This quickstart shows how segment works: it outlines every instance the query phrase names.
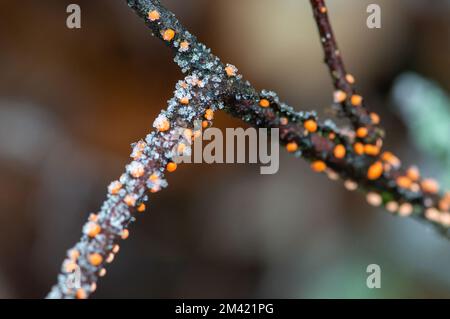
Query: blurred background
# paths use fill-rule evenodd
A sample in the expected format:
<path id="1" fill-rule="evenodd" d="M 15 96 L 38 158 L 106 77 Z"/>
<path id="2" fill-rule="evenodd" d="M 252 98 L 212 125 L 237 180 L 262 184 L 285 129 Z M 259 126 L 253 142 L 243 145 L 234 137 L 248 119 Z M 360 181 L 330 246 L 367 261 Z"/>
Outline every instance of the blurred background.
<path id="1" fill-rule="evenodd" d="M 259 175 L 259 165 L 216 165 L 184 164 L 169 179 L 169 188 L 153 196 L 148 209 L 131 228 L 131 237 L 121 244 L 121 251 L 101 282 L 93 298 L 333 298 L 417 298 L 450 298 L 450 244 L 430 229 L 414 221 L 396 218 L 381 210 L 369 207 L 361 194 L 347 192 L 341 184 L 311 172 L 307 163 L 281 152 L 280 169 L 276 175 Z M 105 196 L 107 183 L 119 176 L 129 160 L 130 144 L 148 133 L 155 117 L 171 96 L 176 81 L 182 77 L 168 49 L 150 34 L 142 22 L 126 5 L 125 0 L 55 0 L 39 1 L 1 1 L 0 13 L 0 298 L 43 298 L 54 283 L 66 250 L 79 239 L 82 226 L 89 213 L 97 211 Z M 355 75 L 359 89 L 368 100 L 372 110 L 378 112 L 387 131 L 386 148 L 395 151 L 406 164 L 418 164 L 426 176 L 436 176 L 448 189 L 450 182 L 450 105 L 447 93 L 450 87 L 450 0 L 348 0 L 328 2 L 333 26 L 349 72 Z M 301 110 L 317 109 L 325 116 L 331 103 L 332 87 L 322 56 L 318 35 L 307 0 L 166 0 L 166 4 L 194 34 L 225 62 L 233 63 L 255 87 L 275 90 L 283 100 Z M 368 29 L 366 7 L 371 3 L 380 4 L 382 11 L 382 29 Z M 82 29 L 68 29 L 66 7 L 71 3 L 80 4 L 82 14 Z M 381 289 L 368 289 L 366 267 L 374 263 L 381 266 Z M 218 113 L 215 125 L 221 128 L 242 126 L 241 122 Z"/>

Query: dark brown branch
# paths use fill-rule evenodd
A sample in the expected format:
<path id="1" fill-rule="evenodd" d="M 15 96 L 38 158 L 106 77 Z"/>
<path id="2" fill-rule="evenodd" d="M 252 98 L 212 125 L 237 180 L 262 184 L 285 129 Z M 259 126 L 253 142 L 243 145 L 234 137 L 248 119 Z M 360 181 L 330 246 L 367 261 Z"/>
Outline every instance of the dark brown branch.
<path id="1" fill-rule="evenodd" d="M 213 61 L 219 61 L 206 46 L 198 42 L 181 24 L 171 12 L 161 5 L 160 0 L 127 0 L 128 5 L 135 10 L 137 14 L 143 18 L 156 36 L 163 40 L 174 52 L 175 60 L 184 72 L 213 72 L 221 79 L 217 89 L 227 112 L 256 127 L 279 128 L 281 142 L 286 145 L 297 144 L 298 150 L 293 152 L 313 162 L 323 161 L 332 177 L 337 174 L 345 181 L 349 189 L 354 189 L 354 182 L 360 189 L 369 194 L 369 201 L 373 204 L 378 203 L 377 196 L 382 197 L 380 204 L 387 205 L 388 210 L 403 215 L 411 215 L 428 220 L 445 231 L 450 224 L 450 214 L 445 210 L 440 219 L 435 217 L 435 210 L 441 210 L 447 206 L 440 203 L 448 201 L 448 195 L 444 199 L 438 192 L 438 186 L 433 180 L 420 178 L 415 168 L 402 169 L 400 160 L 390 152 L 381 152 L 382 143 L 379 137 L 374 144 L 366 143 L 365 137 L 360 137 L 368 134 L 360 134 L 359 128 L 366 128 L 368 133 L 374 121 L 368 112 L 371 124 L 360 126 L 354 131 L 340 129 L 328 119 L 325 123 L 319 123 L 315 112 L 297 112 L 291 107 L 280 101 L 275 92 L 267 91 L 257 92 L 250 83 L 237 74 L 235 67 L 218 62 L 221 66 L 215 69 L 208 66 Z M 190 42 L 190 50 L 179 51 L 179 44 L 187 37 Z M 171 41 L 164 40 L 164 32 L 172 28 L 176 33 Z M 341 144 L 345 150 L 345 157 L 336 158 L 335 148 Z M 147 17 L 153 11 L 158 12 L 160 18 L 153 21 Z M 269 107 L 261 107 L 260 102 L 263 98 L 269 101 Z M 318 126 L 313 130 L 308 130 L 311 120 Z M 323 1 L 317 1 L 318 7 L 324 7 Z M 328 18 L 320 23 L 329 25 Z M 341 70 L 346 72 L 339 57 Z M 363 106 L 354 109 L 366 110 Z M 338 47 L 333 39 L 334 47 Z M 313 2 L 313 9 L 317 3 Z"/>
<path id="2" fill-rule="evenodd" d="M 156 130 L 134 146 L 133 160 L 119 180 L 110 185 L 108 196 L 99 213 L 92 215 L 85 226 L 82 238 L 68 253 L 62 267 L 58 282 L 49 294 L 49 298 L 84 298 L 94 291 L 99 276 L 104 275 L 104 265 L 111 261 L 118 250 L 117 241 L 122 237 L 126 237 L 128 224 L 133 221 L 135 212 L 140 211 L 150 192 L 156 191 L 166 184 L 164 176 L 174 156 L 173 148 L 183 142 L 177 129 L 188 130 L 188 136 L 195 135 L 194 121 L 202 119 L 210 122 L 213 111 L 223 108 L 232 115 L 255 127 L 279 128 L 281 141 L 289 151 L 310 161 L 314 170 L 318 172 L 326 172 L 331 179 L 342 179 L 346 188 L 350 190 L 359 189 L 365 193 L 369 203 L 375 206 L 383 205 L 389 211 L 400 216 L 412 216 L 426 221 L 436 227 L 449 237 L 450 217 L 450 195 L 441 196 L 438 192 L 438 186 L 433 180 L 421 179 L 416 169 L 402 170 L 400 160 L 389 152 L 381 152 L 381 140 L 377 136 L 370 145 L 370 132 L 378 136 L 373 119 L 362 105 L 350 110 L 345 102 L 346 110 L 355 127 L 354 131 L 340 129 L 330 121 L 321 124 L 314 112 L 297 112 L 291 107 L 281 102 L 274 92 L 266 91 L 258 92 L 238 74 L 235 66 L 222 64 L 218 58 L 211 54 L 209 49 L 186 30 L 170 11 L 163 7 L 158 0 L 127 0 L 128 5 L 145 21 L 155 35 L 166 43 L 174 53 L 176 62 L 187 75 L 184 81 L 178 83 L 174 96 L 155 122 Z M 331 69 L 339 70 L 339 79 L 335 85 L 337 89 L 353 94 L 352 86 L 343 83 L 341 77 L 346 75 L 341 58 L 335 55 L 335 50 L 331 57 Z M 68 278 L 75 266 L 81 270 L 81 287 L 76 289 L 68 286 Z M 319 30 L 331 31 L 328 20 L 319 16 Z M 312 1 L 315 12 L 323 14 L 323 1 Z M 331 39 L 326 50 L 337 47 L 333 37 Z M 360 127 L 367 130 L 361 134 Z"/>
<path id="3" fill-rule="evenodd" d="M 325 56 L 324 60 L 329 70 L 335 90 L 334 95 L 334 102 L 340 105 L 343 115 L 349 118 L 355 130 L 361 127 L 365 127 L 369 130 L 367 136 L 361 139 L 363 141 L 367 143 L 374 143 L 379 139 L 384 137 L 384 133 L 379 126 L 379 119 L 377 115 L 369 113 L 365 106 L 365 102 L 362 96 L 357 94 L 354 86 L 355 80 L 354 76 L 347 72 L 343 60 L 342 55 L 338 47 L 328 15 L 328 11 L 324 0 L 310 0 L 314 16 L 319 32 L 320 40 Z"/>
<path id="4" fill-rule="evenodd" d="M 320 40 L 325 56 L 325 61 L 328 66 L 330 73 L 332 77 L 334 86 L 336 90 L 342 90 L 347 96 L 351 97 L 355 92 L 353 85 L 355 80 L 353 76 L 347 73 L 345 66 L 336 42 L 335 38 L 328 16 L 328 10 L 323 0 L 310 0 L 314 16 L 319 32 Z"/>

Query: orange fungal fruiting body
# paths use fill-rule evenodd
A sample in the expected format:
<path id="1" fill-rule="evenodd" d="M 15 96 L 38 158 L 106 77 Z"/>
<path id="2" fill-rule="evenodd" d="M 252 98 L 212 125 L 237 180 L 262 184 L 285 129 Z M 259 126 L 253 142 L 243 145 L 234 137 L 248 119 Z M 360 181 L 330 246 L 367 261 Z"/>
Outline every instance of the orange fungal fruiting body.
<path id="1" fill-rule="evenodd" d="M 341 103 L 345 101 L 347 97 L 347 95 L 344 91 L 340 90 L 338 90 L 334 92 L 334 102 L 337 103 Z"/>
<path id="2" fill-rule="evenodd" d="M 373 192 L 370 192 L 366 194 L 366 199 L 369 204 L 376 207 L 381 205 L 382 203 L 382 196 L 377 193 Z"/>
<path id="3" fill-rule="evenodd" d="M 294 152 L 296 152 L 298 149 L 298 144 L 295 142 L 291 142 L 286 144 L 286 150 L 291 153 Z"/>
<path id="4" fill-rule="evenodd" d="M 136 202 L 136 200 L 134 196 L 129 194 L 125 196 L 124 201 L 128 206 L 134 206 Z"/>
<path id="5" fill-rule="evenodd" d="M 270 102 L 266 99 L 262 99 L 259 101 L 259 105 L 264 108 L 266 108 L 270 106 Z"/>
<path id="6" fill-rule="evenodd" d="M 351 104 L 354 106 L 360 106 L 362 103 L 362 96 L 358 95 L 354 94 L 356 95 L 352 95 L 351 100 Z"/>
<path id="7" fill-rule="evenodd" d="M 378 125 L 380 123 L 380 119 L 379 115 L 373 112 L 371 113 L 370 114 L 371 122 L 376 125 Z"/>
<path id="8" fill-rule="evenodd" d="M 158 181 L 159 180 L 159 176 L 156 174 L 152 174 L 149 178 L 150 181 L 154 183 Z"/>
<path id="9" fill-rule="evenodd" d="M 77 260 L 80 255 L 80 252 L 76 249 L 71 249 L 68 253 L 69 258 L 74 261 Z"/>
<path id="10" fill-rule="evenodd" d="M 129 236 L 129 231 L 128 229 L 124 229 L 122 232 L 121 237 L 123 240 L 127 239 Z"/>
<path id="11" fill-rule="evenodd" d="M 344 146 L 345 145 L 339 144 L 337 145 L 336 145 L 333 151 L 333 154 L 336 158 L 341 159 L 345 157 L 346 153 L 346 150 Z"/>
<path id="12" fill-rule="evenodd" d="M 236 76 L 237 68 L 234 66 L 229 64 L 225 67 L 225 71 L 228 77 Z"/>
<path id="13" fill-rule="evenodd" d="M 358 184 L 355 182 L 351 180 L 347 180 L 344 182 L 344 186 L 347 190 L 352 191 L 356 190 L 358 188 Z"/>
<path id="14" fill-rule="evenodd" d="M 98 266 L 102 263 L 103 259 L 103 257 L 98 253 L 93 253 L 89 255 L 88 259 L 90 263 L 94 266 Z"/>
<path id="15" fill-rule="evenodd" d="M 369 167 L 367 175 L 368 179 L 372 180 L 376 180 L 377 179 L 382 175 L 383 171 L 383 167 L 382 163 L 377 161 L 377 162 L 374 163 Z"/>
<path id="16" fill-rule="evenodd" d="M 355 79 L 353 75 L 351 74 L 346 74 L 345 78 L 348 83 L 353 84 L 355 83 Z"/>
<path id="17" fill-rule="evenodd" d="M 170 129 L 170 123 L 166 117 L 164 116 L 159 116 L 155 121 L 154 125 L 157 129 L 158 131 L 163 132 L 164 132 Z"/>
<path id="18" fill-rule="evenodd" d="M 121 247 L 117 244 L 115 244 L 112 250 L 113 253 L 117 254 L 119 252 L 120 248 Z"/>
<path id="19" fill-rule="evenodd" d="M 432 179 L 423 179 L 421 183 L 422 190 L 425 192 L 435 194 L 433 193 L 438 193 L 439 189 L 439 185 L 436 180 Z"/>
<path id="20" fill-rule="evenodd" d="M 440 212 L 435 208 L 427 208 L 425 212 L 425 217 L 430 220 L 433 221 L 438 222 L 440 217 Z"/>
<path id="21" fill-rule="evenodd" d="M 444 198 L 439 201 L 439 208 L 441 211 L 445 211 L 446 212 L 450 211 L 450 201 L 448 201 Z"/>
<path id="22" fill-rule="evenodd" d="M 106 259 L 105 261 L 108 263 L 111 263 L 114 259 L 115 255 L 112 253 L 110 253 Z"/>
<path id="23" fill-rule="evenodd" d="M 88 236 L 92 238 L 96 236 L 101 232 L 101 228 L 98 224 L 94 222 L 90 222 L 88 227 Z"/>
<path id="24" fill-rule="evenodd" d="M 175 34 L 175 31 L 172 29 L 168 29 L 163 32 L 163 39 L 166 41 L 170 41 L 174 38 Z"/>
<path id="25" fill-rule="evenodd" d="M 412 183 L 411 179 L 409 177 L 405 176 L 399 176 L 396 180 L 397 185 L 402 188 L 409 189 L 411 187 Z"/>
<path id="26" fill-rule="evenodd" d="M 78 290 L 77 288 L 76 295 L 76 299 L 86 299 L 87 297 L 87 295 L 84 289 L 80 288 Z"/>
<path id="27" fill-rule="evenodd" d="M 114 181 L 109 185 L 108 189 L 111 194 L 114 195 L 118 194 L 118 193 L 122 187 L 122 183 L 121 183 L 118 181 Z"/>
<path id="28" fill-rule="evenodd" d="M 280 120 L 280 124 L 283 125 L 287 125 L 289 122 L 288 118 L 285 117 L 281 117 Z"/>
<path id="29" fill-rule="evenodd" d="M 368 134 L 368 129 L 365 127 L 361 127 L 359 128 L 358 128 L 356 132 L 356 136 L 360 138 L 365 138 Z"/>
<path id="30" fill-rule="evenodd" d="M 187 97 L 183 97 L 180 99 L 180 103 L 183 105 L 185 105 L 189 104 L 189 98 Z"/>
<path id="31" fill-rule="evenodd" d="M 160 15 L 158 11 L 157 10 L 153 10 L 149 12 L 148 15 L 149 20 L 152 21 L 152 22 L 160 19 Z"/>
<path id="32" fill-rule="evenodd" d="M 323 172 L 326 168 L 327 167 L 325 163 L 326 162 L 320 161 L 322 160 L 319 160 L 312 162 L 311 165 L 312 170 L 316 172 Z"/>
<path id="33" fill-rule="evenodd" d="M 411 166 L 407 171 L 407 176 L 413 181 L 418 181 L 420 177 L 420 173 L 418 168 L 414 166 Z"/>
<path id="34" fill-rule="evenodd" d="M 145 171 L 144 167 L 141 163 L 137 162 L 133 162 L 131 166 L 130 174 L 135 178 L 138 178 L 144 175 Z"/>
<path id="35" fill-rule="evenodd" d="M 364 153 L 371 156 L 375 156 L 379 154 L 380 150 L 380 148 L 378 146 L 370 144 L 366 144 L 365 146 L 364 144 Z"/>
<path id="36" fill-rule="evenodd" d="M 359 142 L 358 142 L 354 144 L 353 147 L 356 154 L 360 155 L 364 154 L 364 149 L 365 149 L 363 144 Z"/>
<path id="37" fill-rule="evenodd" d="M 384 152 L 381 156 L 382 159 L 395 167 L 400 166 L 401 163 L 399 159 L 392 153 L 387 151 L 388 152 Z"/>
<path id="38" fill-rule="evenodd" d="M 399 206 L 398 213 L 400 216 L 404 217 L 408 216 L 412 214 L 414 209 L 413 205 L 409 203 L 404 203 Z"/>
<path id="39" fill-rule="evenodd" d="M 137 207 L 137 211 L 140 212 L 144 212 L 146 207 L 144 203 L 142 203 Z"/>
<path id="40" fill-rule="evenodd" d="M 177 164 L 173 162 L 169 162 L 166 167 L 167 171 L 170 172 L 174 172 L 177 168 Z"/>
<path id="41" fill-rule="evenodd" d="M 214 111 L 211 109 L 207 109 L 205 112 L 205 116 L 204 114 L 205 119 L 209 120 L 210 122 L 214 117 Z"/>
<path id="42" fill-rule="evenodd" d="M 317 131 L 317 125 L 316 121 L 310 119 L 304 122 L 304 127 L 308 132 L 312 133 Z"/>
<path id="43" fill-rule="evenodd" d="M 185 51 L 189 49 L 189 42 L 187 41 L 182 41 L 180 44 L 180 48 Z"/>
<path id="44" fill-rule="evenodd" d="M 393 201 L 388 201 L 390 202 L 387 202 L 385 206 L 388 211 L 392 213 L 396 212 L 397 211 L 399 206 L 397 202 Z"/>

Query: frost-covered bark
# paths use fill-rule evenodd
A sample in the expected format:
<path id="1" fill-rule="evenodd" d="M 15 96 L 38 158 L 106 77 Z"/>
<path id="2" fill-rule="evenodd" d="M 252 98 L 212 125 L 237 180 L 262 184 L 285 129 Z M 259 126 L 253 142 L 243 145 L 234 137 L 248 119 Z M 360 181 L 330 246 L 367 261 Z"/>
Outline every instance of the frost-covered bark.
<path id="1" fill-rule="evenodd" d="M 132 145 L 133 149 L 131 154 L 132 160 L 126 167 L 125 171 L 118 180 L 114 181 L 109 185 L 107 197 L 98 213 L 91 214 L 83 229 L 83 233 L 79 242 L 67 252 L 67 256 L 62 265 L 58 281 L 49 294 L 48 298 L 85 298 L 96 289 L 97 279 L 106 273 L 105 264 L 112 262 L 114 255 L 120 250 L 117 242 L 128 237 L 128 225 L 135 220 L 136 213 L 143 212 L 150 195 L 157 192 L 167 186 L 164 172 L 176 170 L 176 163 L 172 161 L 174 156 L 189 154 L 192 140 L 198 137 L 202 126 L 196 125 L 197 121 L 210 125 L 214 111 L 223 106 L 221 100 L 217 98 L 218 94 L 214 94 L 216 82 L 221 80 L 216 75 L 204 72 L 200 74 L 193 72 L 177 84 L 174 96 L 168 103 L 168 107 L 160 113 L 154 122 L 155 131 L 149 134 L 145 138 Z M 75 277 L 77 267 L 79 278 Z M 213 62 L 212 67 L 218 66 Z"/>
<path id="2" fill-rule="evenodd" d="M 326 14 L 327 10 L 322 0 L 311 0 L 321 36 L 326 58 L 336 89 L 334 94 L 335 102 L 342 110 L 342 114 L 350 119 L 353 128 L 339 128 L 331 121 L 320 122 L 315 112 L 297 112 L 291 107 L 280 101 L 276 93 L 264 90 L 260 92 L 241 76 L 233 65 L 223 63 L 181 25 L 174 15 L 157 0 L 126 0 L 129 6 L 143 19 L 154 35 L 162 40 L 174 53 L 174 60 L 188 76 L 178 83 L 174 96 L 155 121 L 156 130 L 134 146 L 133 159 L 120 179 L 110 185 L 107 198 L 98 214 L 93 214 L 85 226 L 81 240 L 68 253 L 57 282 L 49 294 L 50 298 L 84 298 L 94 291 L 98 277 L 105 273 L 104 267 L 118 251 L 117 240 L 128 235 L 127 227 L 134 219 L 135 212 L 144 209 L 143 204 L 150 194 L 167 185 L 164 176 L 165 171 L 173 171 L 176 166 L 171 161 L 174 155 L 174 146 L 179 152 L 179 145 L 183 144 L 182 151 L 187 151 L 189 147 L 186 137 L 194 139 L 198 131 L 194 126 L 194 120 L 203 120 L 210 126 L 214 110 L 221 109 L 255 127 L 279 128 L 281 142 L 288 151 L 311 162 L 312 169 L 318 172 L 325 172 L 333 180 L 341 179 L 348 190 L 358 189 L 366 194 L 367 201 L 374 206 L 384 205 L 389 212 L 403 216 L 412 216 L 429 221 L 448 236 L 447 230 L 450 225 L 450 195 L 440 196 L 438 184 L 433 180 L 422 179 L 416 168 L 402 169 L 400 160 L 390 152 L 381 152 L 383 131 L 379 128 L 379 116 L 368 112 L 361 96 L 354 94 L 354 77 L 346 73 Z M 67 284 L 70 273 L 77 265 L 81 270 L 81 288 L 70 288 Z M 180 126 L 184 133 L 178 134 Z"/>

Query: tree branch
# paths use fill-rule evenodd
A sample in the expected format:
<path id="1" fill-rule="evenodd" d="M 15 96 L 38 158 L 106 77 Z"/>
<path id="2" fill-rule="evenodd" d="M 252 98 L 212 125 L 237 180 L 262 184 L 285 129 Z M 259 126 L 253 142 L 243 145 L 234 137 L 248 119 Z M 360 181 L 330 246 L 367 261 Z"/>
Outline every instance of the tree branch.
<path id="1" fill-rule="evenodd" d="M 143 19 L 157 37 L 161 39 L 171 48 L 175 55 L 175 61 L 181 68 L 183 72 L 213 72 L 220 80 L 216 89 L 220 98 L 225 104 L 225 111 L 256 127 L 279 128 L 281 143 L 287 146 L 288 150 L 312 162 L 313 169 L 327 172 L 334 180 L 337 175 L 344 180 L 347 188 L 352 189 L 356 187 L 369 194 L 368 199 L 373 204 L 386 205 L 389 211 L 405 216 L 413 216 L 430 221 L 440 229 L 446 230 L 450 223 L 450 216 L 448 212 L 449 194 L 442 196 L 439 192 L 439 185 L 432 179 L 421 179 L 417 168 L 402 169 L 400 160 L 390 152 L 381 152 L 382 142 L 379 137 L 374 144 L 365 143 L 371 128 L 380 121 L 377 114 L 369 113 L 370 123 L 364 126 L 359 126 L 354 130 L 340 129 L 330 120 L 320 123 L 315 112 L 297 112 L 291 107 L 280 101 L 275 92 L 263 90 L 259 92 L 239 74 L 234 66 L 223 64 L 180 23 L 174 14 L 161 5 L 160 0 L 127 0 L 128 5 Z M 325 3 L 321 0 L 311 0 L 315 16 L 319 12 L 323 15 L 316 18 L 320 29 L 326 36 L 326 47 L 337 48 L 328 18 Z M 333 76 L 333 70 L 340 70 L 336 88 L 354 92 L 351 81 L 346 80 L 347 84 L 343 85 L 342 76 L 347 77 L 341 56 L 334 53 L 328 53 L 326 48 L 325 53 L 327 60 L 335 61 L 329 67 Z M 163 37 L 168 29 L 174 29 L 174 37 L 169 42 Z M 189 50 L 180 50 L 180 45 L 186 37 L 190 40 Z M 208 66 L 211 61 L 217 62 L 220 66 L 213 70 Z M 151 13 L 157 13 L 158 19 L 151 19 Z M 352 107 L 364 113 L 365 107 Z M 322 170 L 323 166 L 322 161 L 326 168 Z"/>
<path id="2" fill-rule="evenodd" d="M 115 255 L 119 250 L 118 240 L 127 238 L 129 234 L 128 225 L 135 220 L 135 215 L 145 211 L 145 204 L 148 200 L 150 194 L 157 192 L 168 185 L 165 179 L 165 173 L 174 171 L 178 165 L 173 161 L 174 156 L 189 154 L 192 139 L 200 137 L 202 124 L 209 126 L 213 117 L 214 111 L 224 106 L 214 93 L 215 79 L 205 73 L 199 74 L 193 72 L 176 85 L 174 96 L 168 103 L 167 109 L 162 111 L 154 122 L 155 131 L 147 135 L 145 139 L 133 144 L 132 159 L 119 179 L 111 183 L 108 188 L 107 198 L 103 203 L 99 212 L 91 215 L 83 228 L 83 233 L 79 242 L 67 252 L 67 256 L 62 265 L 58 281 L 49 294 L 47 298 L 75 298 L 84 299 L 95 290 L 98 279 L 106 274 L 105 265 L 113 260 Z"/>
<path id="3" fill-rule="evenodd" d="M 118 250 L 117 241 L 128 235 L 127 227 L 134 219 L 135 212 L 143 210 L 143 204 L 148 198 L 148 193 L 156 191 L 167 184 L 164 178 L 165 171 L 172 171 L 175 165 L 171 162 L 181 143 L 190 149 L 185 137 L 198 136 L 199 127 L 194 127 L 194 120 L 202 120 L 209 126 L 215 110 L 222 108 L 233 116 L 240 118 L 254 127 L 279 128 L 281 142 L 288 151 L 309 161 L 313 170 L 326 173 L 333 180 L 342 179 L 346 188 L 350 190 L 359 189 L 364 192 L 369 203 L 375 206 L 385 206 L 387 210 L 400 216 L 411 216 L 427 221 L 449 236 L 447 230 L 450 225 L 450 194 L 443 196 L 438 193 L 438 184 L 433 180 L 421 179 L 417 168 L 402 170 L 400 160 L 389 152 L 381 152 L 382 143 L 376 121 L 377 117 L 368 113 L 362 105 L 350 109 L 346 100 L 344 112 L 352 121 L 355 129 L 340 129 L 331 121 L 319 122 L 315 112 L 297 112 L 291 107 L 280 101 L 276 93 L 264 90 L 259 92 L 239 75 L 235 66 L 225 65 L 191 34 L 187 31 L 169 10 L 162 6 L 159 0 L 127 0 L 128 5 L 143 19 L 154 35 L 162 40 L 174 53 L 174 60 L 188 76 L 177 84 L 174 96 L 169 102 L 167 109 L 161 112 L 154 124 L 156 130 L 134 146 L 132 156 L 134 160 L 128 165 L 124 174 L 109 186 L 109 193 L 98 214 L 91 215 L 80 241 L 68 252 L 56 285 L 47 297 L 54 298 L 84 298 L 94 291 L 98 278 L 105 273 L 104 266 L 111 261 Z M 337 47 L 324 11 L 324 2 L 311 0 L 316 18 L 319 23 L 319 31 L 326 35 L 325 53 L 331 73 L 335 72 L 335 87 L 350 96 L 354 92 L 343 65 L 340 55 L 336 55 Z M 67 283 L 72 270 L 77 267 L 81 270 L 81 288 L 73 289 Z M 182 135 L 178 134 L 181 127 Z"/>
<path id="4" fill-rule="evenodd" d="M 310 0 L 314 16 L 320 37 L 320 41 L 325 55 L 325 63 L 327 64 L 333 83 L 335 89 L 334 96 L 334 103 L 340 105 L 342 113 L 345 117 L 349 118 L 355 130 L 361 127 L 365 127 L 369 130 L 367 136 L 361 138 L 362 142 L 370 143 L 374 143 L 379 139 L 384 137 L 384 132 L 379 126 L 379 117 L 373 113 L 369 113 L 365 106 L 365 102 L 362 96 L 356 93 L 354 86 L 355 80 L 354 76 L 346 71 L 341 53 L 336 42 L 332 27 L 328 17 L 328 11 L 324 0 Z"/>

